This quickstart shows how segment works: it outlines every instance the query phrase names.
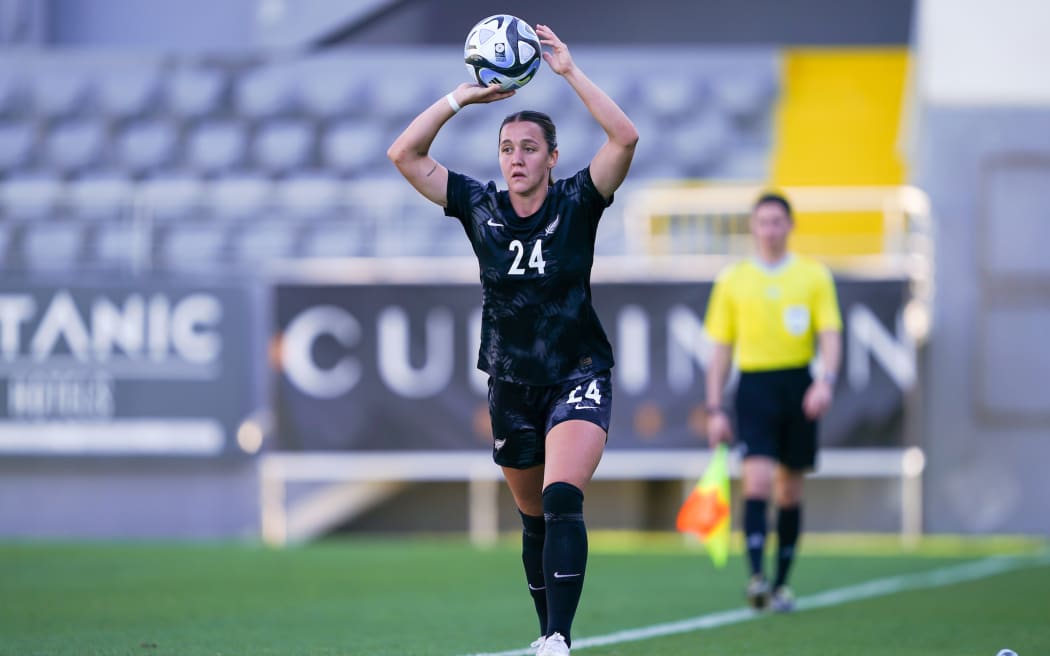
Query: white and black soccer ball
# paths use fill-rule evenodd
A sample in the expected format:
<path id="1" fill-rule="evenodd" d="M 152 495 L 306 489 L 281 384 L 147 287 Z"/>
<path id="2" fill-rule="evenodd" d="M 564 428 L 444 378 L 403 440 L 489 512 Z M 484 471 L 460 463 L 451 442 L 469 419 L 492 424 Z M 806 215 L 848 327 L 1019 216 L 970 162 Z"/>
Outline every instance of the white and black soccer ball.
<path id="1" fill-rule="evenodd" d="M 464 45 L 465 64 L 472 80 L 483 87 L 497 82 L 504 91 L 522 87 L 532 79 L 538 70 L 542 59 L 539 39 L 532 27 L 520 18 L 506 14 L 497 14 L 479 21 L 469 32 Z"/>

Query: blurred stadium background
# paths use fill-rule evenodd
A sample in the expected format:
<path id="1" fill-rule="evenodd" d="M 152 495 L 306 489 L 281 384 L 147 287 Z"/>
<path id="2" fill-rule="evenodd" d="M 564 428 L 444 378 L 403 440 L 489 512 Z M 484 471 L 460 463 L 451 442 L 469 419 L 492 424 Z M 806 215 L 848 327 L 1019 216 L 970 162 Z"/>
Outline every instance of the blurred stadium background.
<path id="1" fill-rule="evenodd" d="M 1042 38 L 1050 11 L 1041 0 L 779 0 L 593 3 L 384 0 L 181 0 L 0 0 L 0 538 L 162 538 L 297 542 L 335 533 L 467 532 L 480 543 L 517 528 L 517 517 L 489 459 L 483 378 L 473 369 L 480 298 L 468 244 L 457 225 L 415 194 L 385 159 L 385 148 L 413 115 L 465 78 L 461 42 L 472 23 L 498 10 L 550 25 L 568 42 L 579 64 L 625 108 L 642 133 L 636 164 L 601 225 L 593 293 L 617 352 L 616 404 L 608 454 L 588 495 L 589 526 L 598 529 L 671 531 L 677 507 L 707 460 L 700 419 L 705 343 L 700 324 L 711 279 L 727 259 L 747 252 L 746 214 L 758 188 L 785 188 L 800 210 L 795 245 L 834 266 L 846 322 L 846 358 L 834 412 L 825 425 L 823 466 L 807 497 L 807 523 L 815 531 L 1048 535 L 1049 460 L 1050 202 L 1050 48 Z M 600 135 L 565 83 L 542 69 L 535 81 L 501 106 L 469 107 L 446 126 L 433 149 L 439 161 L 479 178 L 497 178 L 495 141 L 500 119 L 518 107 L 549 111 L 559 127 L 562 177 L 585 165 Z"/>

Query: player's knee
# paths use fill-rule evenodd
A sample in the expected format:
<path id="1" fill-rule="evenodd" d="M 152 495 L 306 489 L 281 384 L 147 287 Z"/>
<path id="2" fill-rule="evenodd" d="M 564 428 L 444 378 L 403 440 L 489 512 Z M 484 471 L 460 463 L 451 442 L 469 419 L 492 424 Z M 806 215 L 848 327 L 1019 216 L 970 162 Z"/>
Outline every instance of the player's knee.
<path id="1" fill-rule="evenodd" d="M 545 521 L 543 515 L 531 515 L 519 510 L 519 514 L 522 520 L 523 530 L 527 536 L 542 540 L 545 533 Z"/>
<path id="2" fill-rule="evenodd" d="M 779 467 L 777 473 L 774 488 L 774 498 L 777 504 L 782 507 L 789 507 L 797 505 L 802 499 L 804 480 L 804 472 L 783 467 Z"/>
<path id="3" fill-rule="evenodd" d="M 544 514 L 548 521 L 554 521 L 562 519 L 570 520 L 575 519 L 582 519 L 584 493 L 578 487 L 566 482 L 555 482 L 547 486 L 543 492 L 543 506 Z"/>
<path id="4" fill-rule="evenodd" d="M 759 464 L 750 462 L 745 465 L 743 474 L 742 487 L 742 491 L 745 497 L 750 498 L 759 498 L 768 499 L 774 491 L 774 479 L 772 466 L 766 467 Z"/>
<path id="5" fill-rule="evenodd" d="M 782 507 L 793 507 L 799 505 L 802 500 L 803 492 L 801 484 L 797 485 L 778 485 L 774 492 L 774 500 L 777 506 Z"/>

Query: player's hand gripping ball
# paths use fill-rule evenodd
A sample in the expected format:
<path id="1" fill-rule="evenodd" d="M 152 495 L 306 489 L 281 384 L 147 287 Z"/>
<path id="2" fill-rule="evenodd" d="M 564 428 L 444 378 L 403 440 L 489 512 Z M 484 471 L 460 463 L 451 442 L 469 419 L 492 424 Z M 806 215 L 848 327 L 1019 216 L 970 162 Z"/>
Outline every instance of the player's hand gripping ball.
<path id="1" fill-rule="evenodd" d="M 542 59 L 539 39 L 534 30 L 528 23 L 512 15 L 498 14 L 479 21 L 469 32 L 464 47 L 465 64 L 472 80 L 483 87 L 496 83 L 505 91 L 521 88 L 531 80 L 539 69 Z"/>

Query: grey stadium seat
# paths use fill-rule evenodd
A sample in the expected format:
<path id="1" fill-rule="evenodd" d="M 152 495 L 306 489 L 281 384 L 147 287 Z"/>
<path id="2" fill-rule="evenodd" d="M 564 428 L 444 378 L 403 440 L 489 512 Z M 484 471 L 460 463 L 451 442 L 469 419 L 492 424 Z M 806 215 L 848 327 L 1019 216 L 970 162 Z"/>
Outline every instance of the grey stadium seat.
<path id="1" fill-rule="evenodd" d="M 605 134 L 594 120 L 580 114 L 574 114 L 563 120 L 557 120 L 557 128 L 558 144 L 560 153 L 559 160 L 555 173 L 555 177 L 567 177 L 587 165 L 605 140 Z M 496 136 L 491 134 L 492 138 L 489 155 L 492 162 L 496 162 L 495 144 Z"/>
<path id="2" fill-rule="evenodd" d="M 404 127 L 407 119 L 414 117 L 439 97 L 438 92 L 422 75 L 409 81 L 400 76 L 378 75 L 371 77 L 368 91 L 379 116 L 386 118 L 387 122 Z"/>
<path id="3" fill-rule="evenodd" d="M 129 221 L 115 221 L 99 224 L 96 231 L 93 251 L 90 258 L 90 263 L 106 269 L 128 269 L 138 265 L 146 265 L 145 259 L 149 254 L 149 244 L 147 240 L 150 234 Z"/>
<path id="4" fill-rule="evenodd" d="M 207 116 L 214 113 L 220 108 L 226 88 L 227 79 L 225 71 L 215 67 L 195 66 L 190 63 L 177 68 L 168 77 L 164 96 L 168 107 L 175 115 L 186 118 L 197 118 Z"/>
<path id="5" fill-rule="evenodd" d="M 565 110 L 581 102 L 576 95 L 560 76 L 552 73 L 543 65 L 534 80 L 530 82 L 525 90 L 510 100 L 515 101 L 520 101 L 520 108 L 537 110 L 549 114 L 556 121 L 565 114 Z M 509 114 L 512 110 L 508 104 L 508 109 L 503 114 Z"/>
<path id="6" fill-rule="evenodd" d="M 305 111 L 319 118 L 326 119 L 344 116 L 364 114 L 368 112 L 367 83 L 365 76 L 349 71 L 348 58 L 344 56 L 312 58 L 301 63 L 298 70 L 299 76 L 298 90 L 299 102 Z"/>
<path id="7" fill-rule="evenodd" d="M 370 241 L 369 232 L 363 224 L 350 218 L 344 218 L 320 223 L 305 233 L 300 251 L 303 257 L 316 257 L 320 258 L 335 257 L 349 257 L 366 255 L 368 250 Z"/>
<path id="8" fill-rule="evenodd" d="M 203 212 L 205 186 L 198 176 L 189 174 L 159 176 L 142 181 L 138 186 L 137 202 L 141 205 L 139 210 L 143 212 L 153 221 L 162 223 L 198 215 Z"/>
<path id="9" fill-rule="evenodd" d="M 57 211 L 64 192 L 64 185 L 59 179 L 46 175 L 19 175 L 8 177 L 0 183 L 0 213 L 8 220 L 29 220 L 45 219 L 51 216 Z"/>
<path id="10" fill-rule="evenodd" d="M 190 132 L 186 143 L 185 162 L 190 168 L 203 173 L 214 173 L 223 172 L 237 167 L 245 161 L 247 139 L 245 126 L 241 123 L 233 121 L 209 121 L 199 125 Z"/>
<path id="11" fill-rule="evenodd" d="M 114 220 L 131 215 L 134 186 L 128 177 L 115 173 L 92 173 L 67 183 L 66 205 L 70 214 L 78 218 L 90 220 Z"/>
<path id="12" fill-rule="evenodd" d="M 699 115 L 691 122 L 679 128 L 669 139 L 670 144 L 668 153 L 679 166 L 682 175 L 690 177 L 702 177 L 725 156 L 732 143 L 733 129 L 727 117 L 715 107 L 710 110 Z"/>
<path id="13" fill-rule="evenodd" d="M 82 113 L 92 103 L 90 77 L 79 66 L 66 66 L 71 62 L 48 58 L 36 60 L 30 80 L 32 105 L 36 114 L 49 118 L 60 118 Z"/>
<path id="14" fill-rule="evenodd" d="M 18 170 L 28 165 L 32 158 L 36 135 L 35 125 L 27 121 L 13 121 L 0 123 L 0 175 L 5 175 L 9 172 Z"/>
<path id="15" fill-rule="evenodd" d="M 188 221 L 181 223 L 174 223 L 170 225 L 160 247 L 160 264 L 165 270 L 191 273 L 216 271 L 226 264 L 223 260 L 226 235 L 224 226 L 211 221 Z"/>
<path id="16" fill-rule="evenodd" d="M 295 169 L 302 168 L 307 164 L 311 156 L 314 143 L 313 125 L 304 120 L 279 120 L 263 125 L 255 134 L 253 146 L 254 160 L 259 167 L 273 174 L 283 174 Z"/>
<path id="17" fill-rule="evenodd" d="M 606 67 L 600 67 L 587 74 L 608 95 L 613 99 L 630 115 L 634 116 L 633 107 L 637 104 L 639 92 L 637 76 L 623 73 L 617 70 L 614 64 Z M 578 97 L 572 97 L 572 103 L 580 103 Z M 601 62 L 603 58 L 599 58 L 595 63 Z"/>
<path id="18" fill-rule="evenodd" d="M 298 107 L 297 92 L 297 82 L 295 70 L 291 65 L 263 65 L 244 72 L 234 81 L 234 98 L 236 110 L 240 115 L 255 119 L 277 116 L 293 111 Z"/>
<path id="19" fill-rule="evenodd" d="M 133 57 L 128 57 L 119 62 L 115 62 L 95 72 L 96 101 L 100 110 L 110 117 L 125 118 L 145 114 L 153 109 L 159 97 L 160 85 L 159 62 L 152 57 L 137 54 Z"/>
<path id="20" fill-rule="evenodd" d="M 338 211 L 339 206 L 343 203 L 343 181 L 329 174 L 301 174 L 275 182 L 275 205 L 290 221 L 299 222 L 307 221 L 332 214 Z"/>
<path id="21" fill-rule="evenodd" d="M 62 173 L 73 174 L 98 164 L 103 153 L 107 138 L 107 128 L 103 122 L 95 119 L 68 121 L 52 129 L 47 133 L 44 148 L 47 164 Z"/>
<path id="22" fill-rule="evenodd" d="M 771 73 L 759 71 L 750 75 L 720 75 L 712 83 L 715 98 L 721 108 L 732 117 L 746 119 L 770 112 L 777 92 L 777 84 Z"/>
<path id="23" fill-rule="evenodd" d="M 369 171 L 371 167 L 386 161 L 385 153 L 389 144 L 385 142 L 384 131 L 374 124 L 366 122 L 348 121 L 329 128 L 324 134 L 321 146 L 325 165 L 340 173 L 356 174 Z"/>
<path id="24" fill-rule="evenodd" d="M 298 226 L 286 220 L 271 217 L 265 220 L 248 225 L 234 237 L 232 245 L 232 260 L 237 265 L 246 268 L 256 267 L 274 259 L 292 257 L 297 237 Z"/>
<path id="25" fill-rule="evenodd" d="M 488 177 L 486 172 L 498 171 L 498 124 L 480 127 L 454 125 L 450 123 L 432 149 L 433 157 L 451 169 L 480 179 Z"/>
<path id="26" fill-rule="evenodd" d="M 178 142 L 178 127 L 171 121 L 155 119 L 135 122 L 125 126 L 116 139 L 115 147 L 118 164 L 131 175 L 148 174 L 172 164 L 176 158 Z"/>
<path id="27" fill-rule="evenodd" d="M 669 126 L 640 111 L 630 116 L 640 136 L 633 159 L 628 179 L 632 179 L 645 174 L 646 170 L 653 166 L 660 166 L 664 161 L 674 165 L 673 158 L 668 155 L 665 144 L 670 138 L 671 130 Z M 563 169 L 562 174 L 567 172 Z"/>
<path id="28" fill-rule="evenodd" d="M 84 225 L 78 222 L 65 220 L 32 222 L 25 224 L 22 245 L 22 254 L 26 268 L 36 271 L 68 271 L 77 269 L 84 244 Z"/>
<path id="29" fill-rule="evenodd" d="M 209 215 L 223 221 L 250 220 L 257 217 L 272 206 L 272 186 L 269 180 L 249 174 L 240 174 L 218 178 L 207 184 L 206 208 Z"/>
<path id="30" fill-rule="evenodd" d="M 26 79 L 28 72 L 21 58 L 11 55 L 4 55 L 0 50 L 0 116 L 20 113 L 27 114 L 28 86 Z"/>
<path id="31" fill-rule="evenodd" d="M 8 267 L 11 263 L 11 257 L 10 252 L 12 237 L 12 233 L 14 230 L 14 226 L 8 223 L 0 222 L 0 269 Z"/>
<path id="32" fill-rule="evenodd" d="M 645 104 L 645 111 L 658 120 L 673 120 L 687 116 L 701 107 L 703 100 L 703 89 L 701 81 L 687 71 L 673 74 L 654 75 L 640 81 L 640 92 Z"/>

